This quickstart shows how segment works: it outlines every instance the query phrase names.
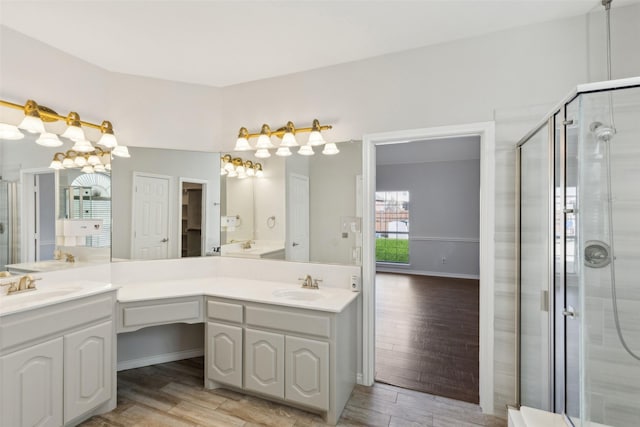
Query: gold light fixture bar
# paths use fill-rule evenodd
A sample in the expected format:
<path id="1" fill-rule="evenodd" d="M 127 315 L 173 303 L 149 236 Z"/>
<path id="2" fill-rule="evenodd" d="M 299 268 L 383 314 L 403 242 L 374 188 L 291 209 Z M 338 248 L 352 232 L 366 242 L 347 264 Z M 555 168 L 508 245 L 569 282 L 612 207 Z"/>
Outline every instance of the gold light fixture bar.
<path id="1" fill-rule="evenodd" d="M 302 133 L 308 133 L 314 131 L 323 131 L 332 129 L 332 125 L 321 125 L 317 119 L 314 119 L 311 127 L 307 127 L 301 128 L 294 127 L 292 122 L 288 122 L 285 126 L 281 127 L 276 130 L 268 132 L 270 136 L 275 136 L 281 139 L 285 133 L 290 129 L 294 129 L 293 133 L 297 134 Z M 247 129 L 243 127 L 240 132 L 244 137 L 248 139 L 255 138 L 259 137 L 262 133 L 261 132 L 255 133 L 248 133 Z M 262 126 L 263 130 L 265 125 Z"/>
<path id="2" fill-rule="evenodd" d="M 68 118 L 72 116 L 77 119 L 77 122 L 84 126 L 99 130 L 103 130 L 103 125 L 80 120 L 78 114 L 72 111 L 68 116 L 63 116 L 51 109 L 47 107 L 39 105 L 34 100 L 29 100 L 23 105 L 0 99 L 0 105 L 10 108 L 23 111 L 27 114 L 35 110 L 39 115 L 42 120 L 46 122 L 61 121 L 68 123 Z"/>

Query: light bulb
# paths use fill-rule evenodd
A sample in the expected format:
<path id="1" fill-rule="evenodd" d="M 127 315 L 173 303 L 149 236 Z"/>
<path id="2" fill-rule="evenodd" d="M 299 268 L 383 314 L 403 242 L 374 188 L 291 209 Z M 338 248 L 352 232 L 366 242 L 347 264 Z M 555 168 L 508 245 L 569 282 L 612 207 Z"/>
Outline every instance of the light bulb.
<path id="1" fill-rule="evenodd" d="M 61 136 L 72 140 L 73 141 L 81 141 L 85 140 L 85 137 L 84 132 L 80 126 L 73 125 L 69 125 L 65 131 Z"/>
<path id="2" fill-rule="evenodd" d="M 292 155 L 292 153 L 288 146 L 282 146 L 278 148 L 275 154 L 278 156 L 284 157 Z"/>
<path id="3" fill-rule="evenodd" d="M 314 153 L 313 148 L 309 145 L 308 144 L 300 147 L 299 151 L 298 149 L 298 154 L 306 156 L 310 156 L 315 154 Z"/>
<path id="4" fill-rule="evenodd" d="M 131 157 L 127 147 L 122 145 L 118 145 L 113 149 L 111 153 L 115 156 L 118 157 L 129 158 Z"/>
<path id="5" fill-rule="evenodd" d="M 325 141 L 319 131 L 312 131 L 309 136 L 308 142 L 307 144 L 311 146 L 316 146 L 325 144 Z"/>
<path id="6" fill-rule="evenodd" d="M 251 147 L 246 137 L 239 137 L 236 141 L 235 148 L 234 146 L 234 151 L 246 151 L 251 150 Z"/>
<path id="7" fill-rule="evenodd" d="M 19 140 L 24 138 L 24 134 L 19 130 L 17 126 L 12 125 L 4 123 L 0 123 L 0 139 L 7 140 Z"/>
<path id="8" fill-rule="evenodd" d="M 322 154 L 327 155 L 334 155 L 339 153 L 339 151 L 335 143 L 331 142 L 332 143 L 326 143 L 322 152 Z"/>
<path id="9" fill-rule="evenodd" d="M 291 132 L 286 132 L 283 136 L 281 144 L 281 146 L 288 147 L 293 147 L 298 146 L 298 144 L 294 134 Z"/>
<path id="10" fill-rule="evenodd" d="M 83 167 L 87 165 L 87 159 L 86 159 L 82 156 L 77 156 L 74 160 L 74 164 L 79 167 Z"/>
<path id="11" fill-rule="evenodd" d="M 94 148 L 91 143 L 87 140 L 82 139 L 80 140 L 76 140 L 75 144 L 73 145 L 72 150 L 77 152 L 84 153 L 94 151 Z"/>
<path id="12" fill-rule="evenodd" d="M 73 162 L 75 161 L 71 158 L 67 157 L 63 160 L 62 165 L 65 168 L 73 168 L 77 165 Z"/>
<path id="13" fill-rule="evenodd" d="M 49 168 L 57 170 L 63 169 L 64 168 L 62 164 L 59 160 L 53 160 L 50 165 Z"/>
<path id="14" fill-rule="evenodd" d="M 27 115 L 17 127 L 31 133 L 45 133 L 46 131 L 43 123 L 40 117 L 35 116 Z"/>
<path id="15" fill-rule="evenodd" d="M 257 169 L 255 177 L 256 176 L 258 178 L 262 178 L 264 176 L 264 172 L 262 170 L 258 170 Z"/>
<path id="16" fill-rule="evenodd" d="M 257 150 L 258 149 L 265 149 L 272 148 L 274 147 L 271 141 L 270 136 L 265 134 L 261 134 L 258 138 L 256 145 Z"/>
<path id="17" fill-rule="evenodd" d="M 107 148 L 113 148 L 117 146 L 118 145 L 116 137 L 112 134 L 108 133 L 103 133 L 100 139 L 97 144 L 98 144 Z"/>
<path id="18" fill-rule="evenodd" d="M 47 147 L 58 147 L 64 144 L 60 141 L 57 135 L 52 133 L 49 133 L 45 132 L 40 135 L 40 136 L 35 142 L 40 145 Z"/>
<path id="19" fill-rule="evenodd" d="M 240 166 L 242 165 L 236 167 L 236 173 L 239 175 L 241 175 L 245 174 L 245 170 L 244 166 Z"/>
<path id="20" fill-rule="evenodd" d="M 271 156 L 271 155 L 267 149 L 258 149 L 255 154 L 255 157 L 260 158 L 267 158 Z"/>
<path id="21" fill-rule="evenodd" d="M 99 164 L 101 164 L 100 158 L 97 155 L 93 154 L 89 156 L 87 160 L 88 164 L 95 166 Z"/>
<path id="22" fill-rule="evenodd" d="M 94 168 L 92 166 L 88 165 L 86 166 L 85 166 L 80 170 L 84 173 L 89 173 L 87 174 L 94 173 Z"/>

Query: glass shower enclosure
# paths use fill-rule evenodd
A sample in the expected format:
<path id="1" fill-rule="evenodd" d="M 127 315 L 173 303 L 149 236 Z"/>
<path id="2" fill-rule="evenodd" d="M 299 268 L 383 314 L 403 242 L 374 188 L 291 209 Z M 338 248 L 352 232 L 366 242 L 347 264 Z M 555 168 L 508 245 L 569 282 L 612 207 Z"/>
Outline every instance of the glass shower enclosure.
<path id="1" fill-rule="evenodd" d="M 518 360 L 518 400 L 520 405 L 563 414 L 568 425 L 629 427 L 640 426 L 640 77 L 581 85 L 517 145 L 518 185 Z"/>

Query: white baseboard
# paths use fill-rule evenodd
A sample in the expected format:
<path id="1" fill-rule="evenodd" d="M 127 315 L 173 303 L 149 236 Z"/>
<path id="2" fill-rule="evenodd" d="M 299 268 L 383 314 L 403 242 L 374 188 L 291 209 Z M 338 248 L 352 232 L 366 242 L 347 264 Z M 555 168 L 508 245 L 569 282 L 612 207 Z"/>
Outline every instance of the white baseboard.
<path id="1" fill-rule="evenodd" d="M 193 349 L 170 353 L 160 354 L 147 357 L 123 361 L 118 361 L 117 367 L 117 371 L 132 369 L 147 366 L 190 358 L 204 356 L 204 348 L 196 348 L 198 349 Z"/>
<path id="2" fill-rule="evenodd" d="M 385 266 L 378 265 L 376 268 L 376 272 L 400 273 L 405 274 L 419 275 L 441 277 L 479 280 L 479 275 L 459 273 L 454 273 L 431 271 L 427 271 L 408 269 L 396 268 Z"/>

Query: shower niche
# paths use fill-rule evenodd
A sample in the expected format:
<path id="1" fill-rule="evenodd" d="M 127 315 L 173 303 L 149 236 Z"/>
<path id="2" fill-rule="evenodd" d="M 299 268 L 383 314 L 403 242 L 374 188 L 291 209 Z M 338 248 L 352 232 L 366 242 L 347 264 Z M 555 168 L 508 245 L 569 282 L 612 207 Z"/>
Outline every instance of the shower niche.
<path id="1" fill-rule="evenodd" d="M 628 427 L 640 425 L 640 77 L 581 85 L 517 145 L 518 192 L 518 404 L 564 415 L 567 425 Z"/>

